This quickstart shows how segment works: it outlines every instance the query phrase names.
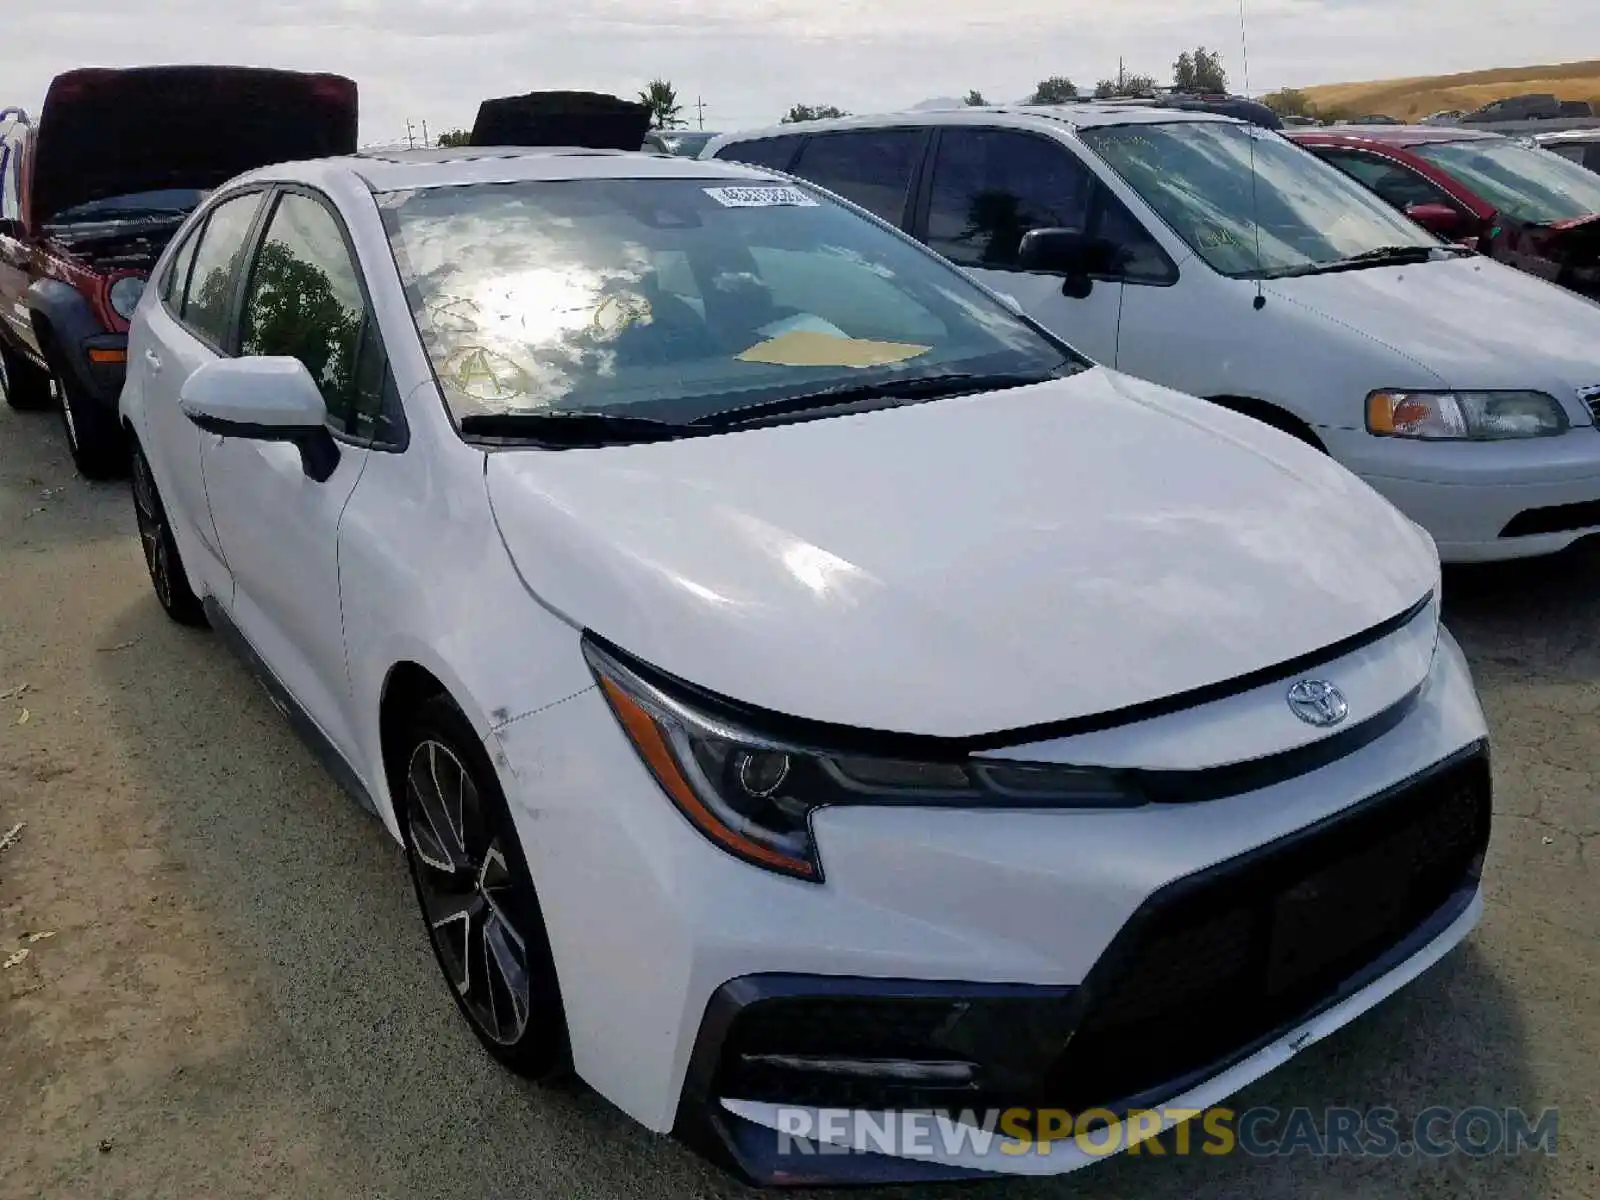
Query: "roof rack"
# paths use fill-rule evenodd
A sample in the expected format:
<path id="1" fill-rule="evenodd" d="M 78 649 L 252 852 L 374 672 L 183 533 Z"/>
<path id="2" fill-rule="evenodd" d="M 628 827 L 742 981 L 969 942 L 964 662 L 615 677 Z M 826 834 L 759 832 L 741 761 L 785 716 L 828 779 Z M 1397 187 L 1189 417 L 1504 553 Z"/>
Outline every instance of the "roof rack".
<path id="1" fill-rule="evenodd" d="M 18 106 L 0 108 L 0 123 L 13 119 L 25 125 L 32 125 L 31 121 L 26 110 Z"/>

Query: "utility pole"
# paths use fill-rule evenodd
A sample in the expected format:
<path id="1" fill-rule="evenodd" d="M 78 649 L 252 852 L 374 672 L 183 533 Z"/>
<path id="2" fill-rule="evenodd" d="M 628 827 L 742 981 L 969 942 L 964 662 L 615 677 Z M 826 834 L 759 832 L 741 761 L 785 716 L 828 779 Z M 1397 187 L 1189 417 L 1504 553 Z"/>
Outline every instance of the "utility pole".
<path id="1" fill-rule="evenodd" d="M 705 105 L 702 97 L 697 96 L 697 98 L 695 106 L 697 110 L 698 120 L 698 128 L 703 131 L 704 129 L 704 113 Z"/>
<path id="2" fill-rule="evenodd" d="M 415 139 L 413 129 L 413 122 L 408 118 L 406 123 L 408 148 L 415 149 Z"/>
<path id="3" fill-rule="evenodd" d="M 426 120 L 424 118 L 421 123 L 422 127 L 423 148 L 429 148 L 430 144 Z"/>
<path id="4" fill-rule="evenodd" d="M 1122 94 L 1125 89 L 1125 81 L 1124 60 L 1122 56 L 1119 56 L 1118 87 L 1118 95 Z"/>

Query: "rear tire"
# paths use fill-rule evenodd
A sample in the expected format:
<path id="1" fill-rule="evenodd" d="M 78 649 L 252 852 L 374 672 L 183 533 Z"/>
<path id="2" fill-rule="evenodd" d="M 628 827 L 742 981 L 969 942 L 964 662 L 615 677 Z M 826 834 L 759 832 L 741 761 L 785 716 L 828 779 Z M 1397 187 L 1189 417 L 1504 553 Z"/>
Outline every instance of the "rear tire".
<path id="1" fill-rule="evenodd" d="M 0 341 L 0 390 L 4 391 L 8 407 L 18 411 L 40 411 L 48 408 L 53 400 L 51 376 L 20 352 Z"/>
<path id="2" fill-rule="evenodd" d="M 202 603 L 192 590 L 148 463 L 140 448 L 135 444 L 132 451 L 132 490 L 141 544 L 154 591 L 163 609 L 174 622 L 189 626 L 204 626 L 208 624 Z"/>
<path id="3" fill-rule="evenodd" d="M 60 409 L 71 455 L 78 470 L 85 478 L 98 481 L 121 477 L 128 469 L 128 446 L 116 414 L 86 395 L 68 372 L 58 369 L 55 373 L 55 388 L 60 400 Z"/>
<path id="4" fill-rule="evenodd" d="M 437 696 L 421 704 L 408 719 L 396 759 L 396 792 L 404 798 L 399 816 L 414 890 L 438 965 L 461 1014 L 488 1053 L 515 1073 L 534 1079 L 554 1079 L 569 1070 L 569 1041 L 555 968 L 542 913 L 515 825 L 496 774 L 475 730 L 448 697 Z"/>

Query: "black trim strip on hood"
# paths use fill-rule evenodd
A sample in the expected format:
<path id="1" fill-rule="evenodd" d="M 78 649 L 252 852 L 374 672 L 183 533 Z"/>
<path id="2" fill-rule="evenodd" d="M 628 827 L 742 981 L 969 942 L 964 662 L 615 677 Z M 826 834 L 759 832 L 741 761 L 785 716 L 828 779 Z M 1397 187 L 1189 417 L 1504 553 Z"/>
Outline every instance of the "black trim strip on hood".
<path id="1" fill-rule="evenodd" d="M 1413 605 L 1380 623 L 1324 647 L 1254 671 L 1168 696 L 1105 712 L 981 734 L 956 737 L 867 729 L 785 714 L 725 697 L 643 662 L 590 629 L 583 635 L 650 683 L 684 699 L 699 710 L 780 742 L 846 752 L 928 760 L 960 760 L 982 752 L 1107 730 L 1213 703 L 1311 670 L 1385 638 L 1410 624 L 1434 602 L 1431 589 Z M 1238 765 L 1265 767 L 1282 757 L 1318 751 L 1325 752 L 1391 717 L 1393 723 L 1379 728 L 1380 734 L 1399 722 L 1415 701 L 1416 691 L 1393 707 L 1349 729 L 1306 746 Z M 1355 748 L 1350 746 L 1326 759 L 1330 762 Z M 1173 772 L 1181 776 L 1199 772 Z M 1234 771 L 1232 766 L 1214 770 Z"/>

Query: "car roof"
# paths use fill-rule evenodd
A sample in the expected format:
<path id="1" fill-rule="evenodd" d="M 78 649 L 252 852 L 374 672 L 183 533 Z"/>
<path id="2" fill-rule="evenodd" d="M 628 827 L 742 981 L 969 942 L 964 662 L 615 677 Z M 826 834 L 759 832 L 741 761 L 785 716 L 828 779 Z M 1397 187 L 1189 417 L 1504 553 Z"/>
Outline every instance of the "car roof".
<path id="1" fill-rule="evenodd" d="M 1338 140 L 1354 142 L 1371 142 L 1404 148 L 1418 145 L 1457 141 L 1496 139 L 1505 140 L 1504 135 L 1490 131 L 1451 126 L 1407 125 L 1350 125 L 1345 126 L 1294 129 L 1285 134 L 1293 140 L 1322 142 Z"/>
<path id="2" fill-rule="evenodd" d="M 1577 142 L 1582 143 L 1600 141 L 1600 126 L 1551 132 L 1539 133 L 1532 135 L 1536 141 L 1542 144 L 1570 142 Z"/>
<path id="3" fill-rule="evenodd" d="M 996 105 L 890 112 L 775 125 L 726 133 L 712 143 L 718 147 L 729 143 L 767 137 L 844 130 L 882 128 L 888 126 L 916 126 L 993 123 L 997 117 L 1006 122 L 1019 118 L 1015 123 L 1052 122 L 1071 129 L 1113 125 L 1199 122 L 1246 123 L 1233 118 L 1210 112 L 1162 108 L 1145 104 L 1096 103 L 1091 101 L 1054 105 Z"/>
<path id="4" fill-rule="evenodd" d="M 777 177 L 771 172 L 734 163 L 708 162 L 656 152 L 611 150 L 574 147 L 463 146 L 423 149 L 371 149 L 348 156 L 272 166 L 240 176 L 239 182 L 321 182 L 334 175 L 353 175 L 371 190 L 380 192 L 476 183 L 569 180 L 589 178 L 727 178 L 733 180 Z"/>

